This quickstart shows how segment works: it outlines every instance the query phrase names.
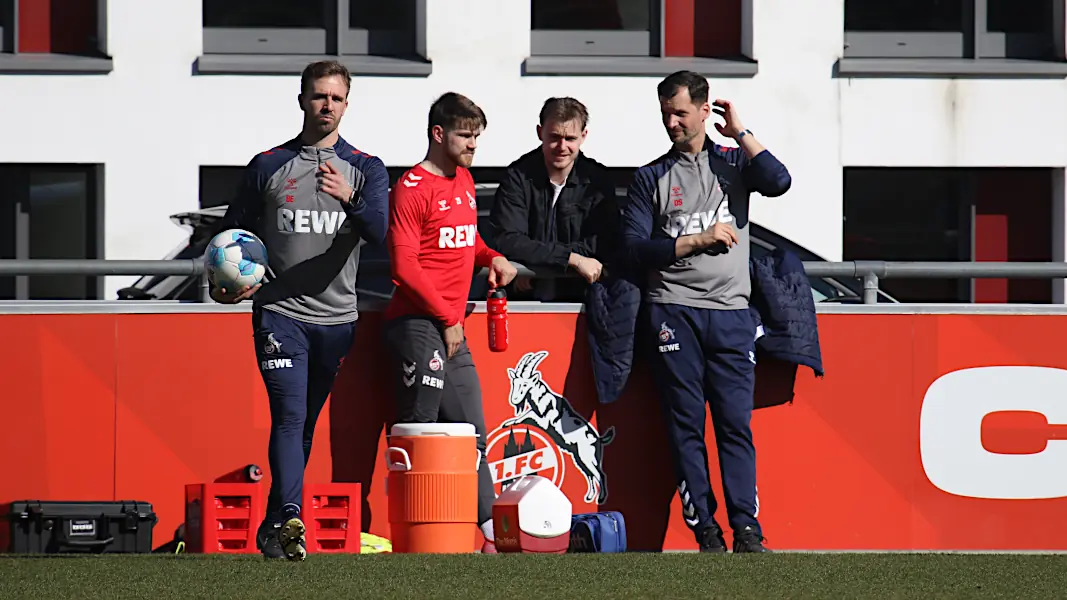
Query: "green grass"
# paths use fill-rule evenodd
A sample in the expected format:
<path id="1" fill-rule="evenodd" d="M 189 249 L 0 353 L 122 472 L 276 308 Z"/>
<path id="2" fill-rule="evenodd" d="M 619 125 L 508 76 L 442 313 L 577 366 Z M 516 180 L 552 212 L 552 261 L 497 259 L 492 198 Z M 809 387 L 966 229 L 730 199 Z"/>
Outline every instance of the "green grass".
<path id="1" fill-rule="evenodd" d="M 1067 589 L 1067 556 L 1004 554 L 797 554 L 709 556 L 689 553 L 565 556 L 482 555 L 444 556 L 416 555 L 313 555 L 305 562 L 266 561 L 256 556 L 132 555 L 21 557 L 0 554 L 0 597 L 57 600 L 63 598 L 96 599 L 140 598 L 154 600 L 182 597 L 211 598 L 460 598 L 464 599 L 563 598 L 579 600 L 598 598 L 770 598 L 799 597 L 850 598 L 866 597 L 889 598 L 1043 598 L 1062 597 Z"/>

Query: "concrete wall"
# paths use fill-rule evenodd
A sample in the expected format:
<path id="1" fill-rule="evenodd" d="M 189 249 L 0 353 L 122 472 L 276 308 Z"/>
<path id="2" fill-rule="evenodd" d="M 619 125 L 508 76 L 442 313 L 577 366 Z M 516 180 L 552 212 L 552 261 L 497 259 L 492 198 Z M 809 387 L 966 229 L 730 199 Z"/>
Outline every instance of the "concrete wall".
<path id="1" fill-rule="evenodd" d="M 795 180 L 791 192 L 779 199 L 756 199 L 752 218 L 834 261 L 841 258 L 842 168 L 848 166 L 1067 166 L 1067 82 L 1063 79 L 834 78 L 832 69 L 843 51 L 843 0 L 752 0 L 752 50 L 760 69 L 754 78 L 712 78 L 712 95 L 735 101 L 747 126 L 791 169 Z M 299 130 L 298 76 L 194 75 L 193 64 L 202 51 L 201 1 L 107 0 L 107 48 L 115 63 L 107 75 L 0 75 L 1 162 L 88 162 L 105 164 L 106 258 L 145 259 L 159 258 L 185 236 L 166 216 L 198 207 L 198 170 L 201 165 L 243 165 L 255 154 L 291 137 Z M 391 166 L 408 166 L 423 158 L 426 108 L 439 93 L 455 89 L 485 107 L 489 122 L 475 165 L 501 167 L 536 144 L 534 129 L 540 104 L 550 95 L 571 94 L 586 103 L 592 115 L 586 152 L 609 166 L 637 167 L 667 149 L 654 91 L 659 77 L 523 77 L 520 66 L 529 53 L 530 4 L 519 0 L 433 0 L 426 2 L 426 52 L 434 65 L 430 77 L 356 77 L 341 135 Z M 108 280 L 108 297 L 127 277 Z"/>

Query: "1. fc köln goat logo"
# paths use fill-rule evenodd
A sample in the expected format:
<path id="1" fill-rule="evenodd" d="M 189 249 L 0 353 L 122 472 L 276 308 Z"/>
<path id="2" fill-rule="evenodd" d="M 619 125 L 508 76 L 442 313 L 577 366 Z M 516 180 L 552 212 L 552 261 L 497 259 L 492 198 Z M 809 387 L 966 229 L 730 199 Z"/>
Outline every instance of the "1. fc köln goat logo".
<path id="1" fill-rule="evenodd" d="M 488 436 L 486 454 L 498 493 L 522 476 L 536 474 L 549 479 L 558 487 L 562 487 L 567 471 L 567 458 L 586 483 L 585 503 L 603 504 L 609 495 L 603 464 L 603 448 L 614 438 L 614 428 L 609 428 L 603 435 L 584 417 L 576 411 L 567 399 L 553 390 L 543 379 L 538 367 L 548 356 L 547 350 L 525 354 L 514 368 L 507 369 L 510 382 L 509 402 L 516 416 L 504 421 Z"/>

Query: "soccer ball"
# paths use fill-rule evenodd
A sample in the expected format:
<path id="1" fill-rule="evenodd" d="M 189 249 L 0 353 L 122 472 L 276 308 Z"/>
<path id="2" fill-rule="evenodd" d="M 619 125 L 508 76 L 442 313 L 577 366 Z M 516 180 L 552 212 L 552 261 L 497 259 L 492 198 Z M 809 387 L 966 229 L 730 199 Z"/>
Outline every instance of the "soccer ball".
<path id="1" fill-rule="evenodd" d="M 267 252 L 263 243 L 251 232 L 241 229 L 230 229 L 217 234 L 209 243 L 204 257 L 205 267 L 209 279 L 213 287 L 225 289 L 229 295 L 246 286 L 251 287 L 261 282 L 268 265 Z"/>

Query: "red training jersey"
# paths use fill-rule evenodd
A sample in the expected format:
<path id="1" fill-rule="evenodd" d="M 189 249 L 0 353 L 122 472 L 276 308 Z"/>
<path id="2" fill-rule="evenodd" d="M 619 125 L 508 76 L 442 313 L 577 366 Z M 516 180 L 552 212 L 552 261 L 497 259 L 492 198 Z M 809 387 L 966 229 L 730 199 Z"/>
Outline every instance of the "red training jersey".
<path id="1" fill-rule="evenodd" d="M 454 177 L 437 176 L 418 165 L 404 173 L 391 193 L 387 242 L 391 257 L 392 279 L 397 288 L 385 312 L 386 320 L 409 315 L 428 316 L 437 319 L 447 327 L 463 322 L 475 267 L 489 267 L 493 258 L 501 255 L 485 245 L 477 230 L 477 210 L 473 177 L 467 169 L 458 166 Z"/>

